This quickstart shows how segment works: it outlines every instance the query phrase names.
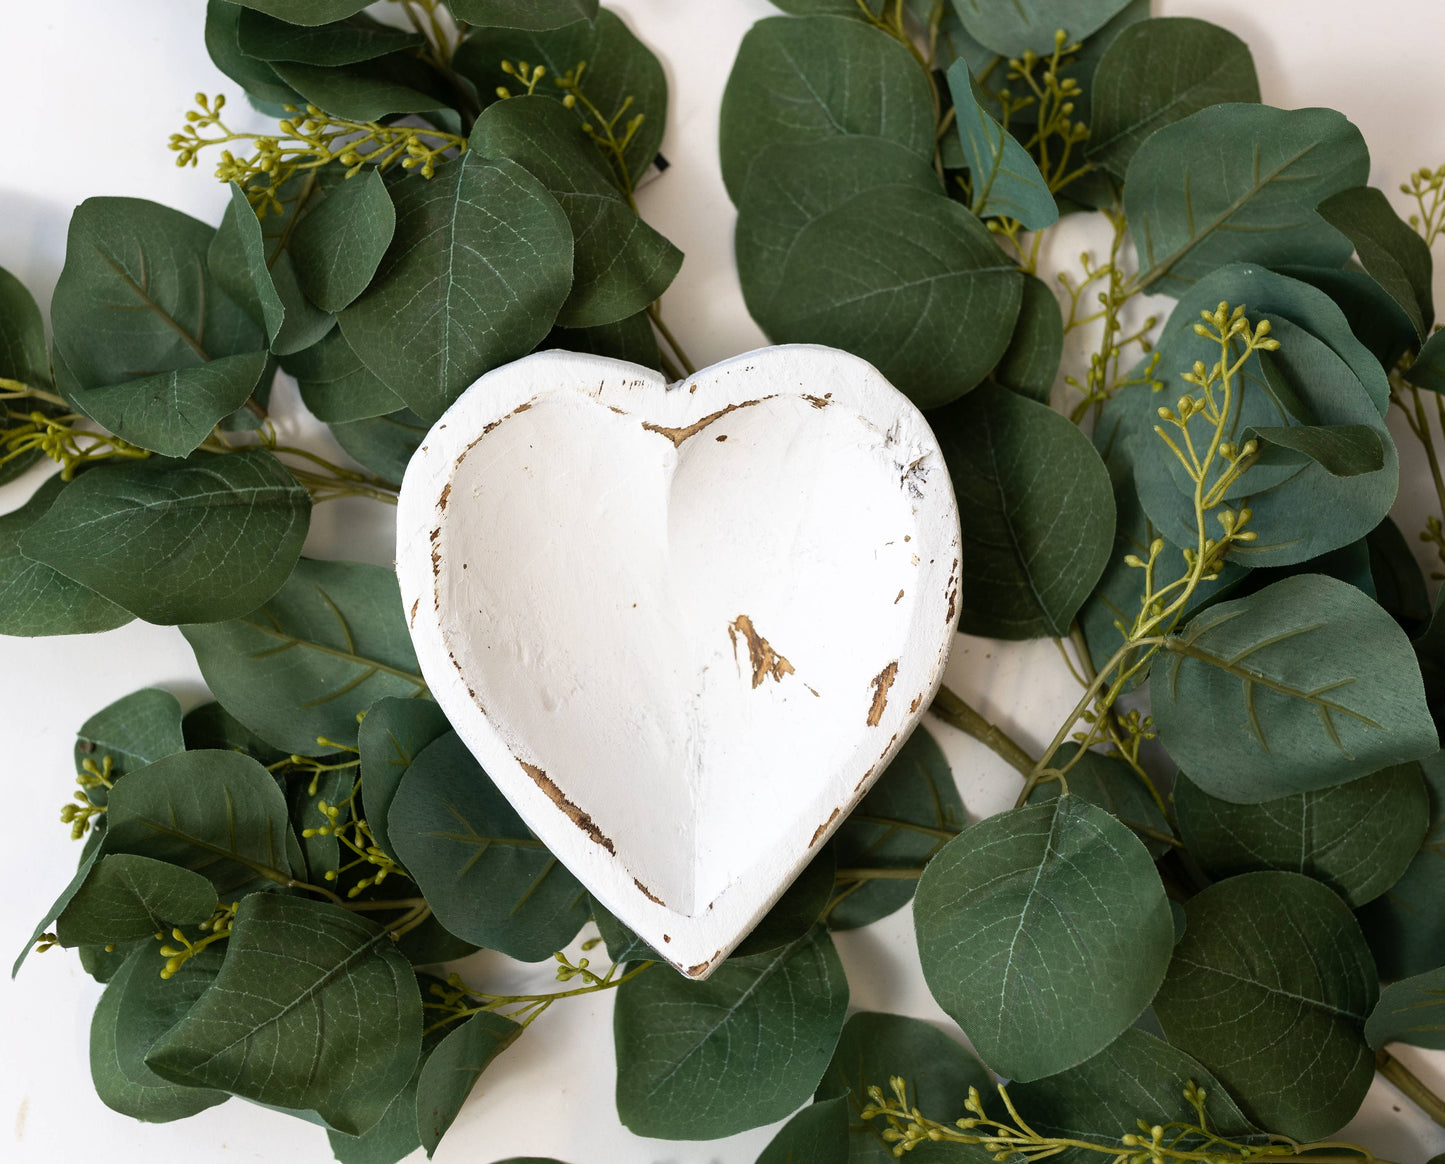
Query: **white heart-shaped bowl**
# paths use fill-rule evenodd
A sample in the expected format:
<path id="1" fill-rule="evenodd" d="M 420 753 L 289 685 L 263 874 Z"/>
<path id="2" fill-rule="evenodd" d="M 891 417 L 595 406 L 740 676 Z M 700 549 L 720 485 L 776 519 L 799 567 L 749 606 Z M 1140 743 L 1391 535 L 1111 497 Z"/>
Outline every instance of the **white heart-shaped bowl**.
<path id="1" fill-rule="evenodd" d="M 541 352 L 483 376 L 433 426 L 407 469 L 399 501 L 397 570 L 421 672 L 455 730 L 532 830 L 597 899 L 684 974 L 705 978 L 790 884 L 894 755 L 938 688 L 954 632 L 959 581 L 960 523 L 947 467 L 923 415 L 868 364 L 833 348 L 799 345 L 764 349 L 718 364 L 674 385 L 637 364 L 562 352 Z"/>

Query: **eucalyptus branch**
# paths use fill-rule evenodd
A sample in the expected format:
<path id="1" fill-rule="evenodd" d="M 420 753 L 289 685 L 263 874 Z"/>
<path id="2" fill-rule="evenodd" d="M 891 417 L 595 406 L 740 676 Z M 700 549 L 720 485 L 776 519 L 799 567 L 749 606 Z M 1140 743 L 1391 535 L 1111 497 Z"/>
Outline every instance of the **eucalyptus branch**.
<path id="1" fill-rule="evenodd" d="M 583 985 L 564 991 L 511 995 L 490 994 L 467 986 L 457 973 L 450 974 L 446 986 L 433 983 L 429 995 L 438 1001 L 424 1003 L 424 1009 L 443 1012 L 427 1029 L 428 1033 L 478 1013 L 498 1013 L 517 1022 L 522 1030 L 559 1000 L 614 989 L 635 978 L 657 964 L 653 961 L 643 961 L 621 974 L 622 964 L 614 962 L 601 976 L 591 970 L 589 960 L 584 957 L 573 964 L 564 952 L 556 952 L 554 958 L 558 965 L 556 975 L 562 983 L 581 977 Z"/>
<path id="2" fill-rule="evenodd" d="M 1445 1101 L 1425 1084 L 1399 1060 L 1383 1048 L 1376 1052 L 1376 1068 L 1379 1073 L 1413 1103 L 1436 1124 L 1445 1127 Z"/>
<path id="3" fill-rule="evenodd" d="M 940 686 L 929 709 L 934 715 L 988 747 L 1026 777 L 1034 770 L 1035 761 L 1026 751 L 1001 729 L 985 718 L 947 686 Z"/>

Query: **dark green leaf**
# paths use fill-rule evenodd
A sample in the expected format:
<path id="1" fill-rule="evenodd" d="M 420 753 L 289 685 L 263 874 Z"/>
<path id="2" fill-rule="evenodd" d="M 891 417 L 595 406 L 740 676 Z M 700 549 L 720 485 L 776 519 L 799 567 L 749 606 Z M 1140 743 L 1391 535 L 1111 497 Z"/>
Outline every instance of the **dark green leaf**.
<path id="1" fill-rule="evenodd" d="M 291 62 L 272 62 L 271 66 L 282 81 L 301 95 L 306 103 L 315 105 L 336 117 L 362 122 L 370 122 L 394 115 L 426 113 L 446 107 L 438 77 L 415 56 L 401 53 L 343 66 L 327 67 Z"/>
<path id="2" fill-rule="evenodd" d="M 1228 102 L 1249 103 L 1261 100 L 1253 58 L 1246 43 L 1233 33 L 1208 21 L 1185 17 L 1166 17 L 1140 21 L 1119 33 L 1100 60 L 1092 81 L 1087 157 L 1122 179 L 1136 150 L 1154 132 L 1212 105 Z"/>
<path id="3" fill-rule="evenodd" d="M 38 940 L 74 897 L 88 876 L 99 855 L 99 832 L 93 832 L 82 853 L 76 873 L 35 927 L 30 937 L 25 943 L 12 966 L 12 979 L 16 975 Z"/>
<path id="4" fill-rule="evenodd" d="M 1353 263 L 1343 269 L 1290 266 L 1279 266 L 1277 273 L 1312 285 L 1325 292 L 1344 314 L 1352 331 L 1372 354 L 1383 369 L 1393 369 L 1405 351 L 1415 348 L 1418 342 L 1414 327 L 1406 313 L 1373 278 Z"/>
<path id="5" fill-rule="evenodd" d="M 975 83 L 966 63 L 958 60 L 948 70 L 947 79 L 956 115 L 956 125 L 971 183 L 971 210 L 981 217 L 1015 218 L 1028 230 L 1044 229 L 1058 219 L 1058 209 L 1047 182 L 1024 146 L 983 108 L 975 97 Z"/>
<path id="6" fill-rule="evenodd" d="M 1301 575 L 1278 582 L 1250 596 L 1210 607 L 1168 638 L 1151 675 L 1152 709 L 1161 742 L 1194 782 L 1211 795 L 1237 803 L 1253 803 L 1340 784 L 1389 766 L 1431 754 L 1439 747 L 1409 643 L 1393 620 L 1355 587 L 1320 575 Z"/>
<path id="7" fill-rule="evenodd" d="M 1086 436 L 1066 418 L 1042 404 L 995 385 L 986 385 L 930 418 L 947 463 L 961 510 L 966 513 L 959 629 L 965 633 L 1009 639 L 1067 635 L 1068 628 L 1107 564 L 1114 540 L 1114 504 L 1108 472 Z"/>
<path id="8" fill-rule="evenodd" d="M 1099 1052 L 1137 1019 L 1163 979 L 1173 944 L 1173 927 L 1164 890 L 1149 853 L 1128 828 L 1105 811 L 1072 795 L 1016 809 L 975 824 L 946 845 L 924 870 L 915 899 L 914 918 L 924 976 L 936 1000 L 960 1025 L 991 1068 L 1013 1079 L 1031 1080 L 1071 1067 Z"/>
<path id="9" fill-rule="evenodd" d="M 1067 772 L 1068 792 L 1107 811 L 1132 829 L 1156 859 L 1172 847 L 1166 839 L 1174 834 L 1159 806 L 1141 779 L 1121 757 L 1088 750 L 1078 761 L 1072 760 L 1079 747 L 1074 743 L 1065 743 L 1056 754 L 1053 765 L 1062 768 L 1072 762 Z M 1050 781 L 1036 786 L 1029 798 L 1030 804 L 1046 801 L 1061 795 L 1058 781 Z"/>
<path id="10" fill-rule="evenodd" d="M 1021 305 L 1013 336 L 1006 351 L 993 371 L 993 378 L 1000 384 L 1039 403 L 1048 404 L 1062 356 L 1064 333 L 1063 319 L 1057 299 L 1046 283 L 1029 274 L 1024 281 Z"/>
<path id="11" fill-rule="evenodd" d="M 185 1118 L 222 1103 L 229 1097 L 223 1091 L 180 1085 L 163 1080 L 146 1066 L 145 1059 L 155 1042 L 180 1021 L 214 980 L 223 959 L 220 950 L 208 949 L 190 959 L 172 979 L 162 979 L 154 941 L 148 941 L 133 950 L 114 975 L 96 1007 L 90 1027 L 90 1068 L 97 1095 L 109 1108 L 135 1119 L 159 1123 Z"/>
<path id="12" fill-rule="evenodd" d="M 1232 104 L 1208 107 L 1154 133 L 1138 148 L 1129 164 L 1125 184 L 1125 208 L 1140 257 L 1140 283 L 1176 295 L 1220 265 L 1233 262 L 1343 266 L 1352 245 L 1314 211 L 1317 204 L 1332 194 L 1366 181 L 1370 157 L 1358 130 L 1339 113 L 1323 109 L 1281 110 L 1262 105 Z"/>
<path id="13" fill-rule="evenodd" d="M 542 346 L 580 353 L 593 354 L 626 361 L 657 370 L 661 369 L 660 349 L 647 312 L 640 312 L 635 315 L 615 323 L 589 328 L 555 328 Z"/>
<path id="14" fill-rule="evenodd" d="M 129 956 L 142 946 L 152 953 L 156 952 L 153 936 L 119 946 L 83 945 L 77 950 L 82 969 L 98 983 L 105 984 L 111 982 Z"/>
<path id="15" fill-rule="evenodd" d="M 145 1062 L 170 1081 L 224 1089 L 260 1102 L 313 1111 L 339 1131 L 357 1136 L 379 1121 L 392 1099 L 407 1085 L 418 1059 L 423 1012 L 414 974 L 385 929 L 365 917 L 314 900 L 257 893 L 239 903 L 224 963 L 215 981 L 177 1026 L 157 1040 Z"/>
<path id="16" fill-rule="evenodd" d="M 302 868 L 301 852 L 290 830 L 285 800 L 274 779 L 257 761 L 240 753 L 224 751 L 195 751 L 167 757 L 126 777 L 110 792 L 104 850 L 109 854 L 137 854 L 205 874 L 220 895 L 229 896 L 258 882 L 285 883 Z"/>
<path id="17" fill-rule="evenodd" d="M 420 34 L 384 24 L 361 12 L 321 26 L 298 25 L 288 14 L 287 19 L 276 19 L 252 8 L 240 13 L 236 34 L 237 46 L 243 54 L 264 61 L 288 61 L 320 66 L 338 66 L 356 63 L 406 49 L 425 46 L 425 38 Z"/>
<path id="18" fill-rule="evenodd" d="M 1359 186 L 1333 195 L 1319 203 L 1318 213 L 1352 242 L 1365 271 L 1379 283 L 1409 316 L 1420 340 L 1426 338 L 1434 318 L 1431 253 L 1423 238 L 1397 215 L 1384 194 L 1373 187 Z"/>
<path id="19" fill-rule="evenodd" d="M 223 619 L 252 609 L 272 595 L 291 572 L 308 528 L 311 498 L 271 453 L 255 448 L 224 455 L 196 454 L 182 461 L 157 458 L 103 466 L 79 476 L 20 538 L 21 553 L 92 589 L 148 621 L 165 624 Z"/>
<path id="20" fill-rule="evenodd" d="M 515 162 L 483 159 L 471 150 L 428 180 L 415 172 L 392 187 L 398 221 L 394 240 L 371 287 L 339 315 L 343 334 L 362 361 L 417 413 L 433 421 L 482 373 L 527 353 L 546 336 L 571 286 L 573 245 L 566 215 L 541 183 Z"/>
<path id="21" fill-rule="evenodd" d="M 836 864 L 831 847 L 824 847 L 804 869 L 752 931 L 739 942 L 731 957 L 743 957 L 772 950 L 801 938 L 820 920 L 833 896 Z"/>
<path id="22" fill-rule="evenodd" d="M 1377 600 L 1409 636 L 1413 637 L 1423 631 L 1430 621 L 1432 608 L 1424 577 L 1411 547 L 1395 522 L 1388 517 L 1366 537 L 1369 570 Z"/>
<path id="23" fill-rule="evenodd" d="M 985 226 L 963 206 L 939 194 L 911 186 L 895 184 L 870 188 L 810 220 L 793 242 L 772 298 L 757 319 L 775 342 L 810 342 L 840 347 L 869 361 L 921 408 L 945 405 L 977 386 L 1009 347 L 1022 298 L 1023 274 L 1002 252 Z"/>
<path id="24" fill-rule="evenodd" d="M 768 146 L 783 143 L 805 143 L 848 133 L 888 139 L 931 164 L 934 152 L 935 118 L 927 80 L 908 49 L 886 33 L 853 19 L 822 15 L 798 18 L 774 17 L 757 22 L 743 39 L 722 100 L 720 142 L 723 175 L 730 198 L 738 204 L 753 160 Z M 879 222 L 887 221 L 880 207 Z"/>
<path id="25" fill-rule="evenodd" d="M 349 795 L 356 782 L 356 768 L 341 768 L 283 782 L 283 792 L 286 796 L 293 830 L 298 835 L 304 858 L 305 878 L 312 884 L 325 885 L 336 875 L 341 865 L 341 844 L 335 835 L 315 832 L 310 836 L 305 835 L 306 830 L 316 830 L 327 822 L 329 814 L 323 814 L 322 803 L 333 809 L 339 814 L 331 822 L 336 825 L 344 825 L 350 821 L 352 814 Z M 330 762 L 345 762 L 349 757 L 343 755 L 333 758 Z"/>
<path id="26" fill-rule="evenodd" d="M 183 627 L 207 684 L 226 709 L 267 742 L 289 753 L 324 755 L 336 748 L 317 743 L 320 736 L 350 747 L 357 739 L 356 716 L 385 695 L 412 696 L 426 691 L 407 632 L 394 572 L 367 564 L 302 560 L 280 591 L 266 605 L 241 618 L 223 623 Z"/>
<path id="27" fill-rule="evenodd" d="M 1013 0 L 1005 5 L 988 0 L 954 0 L 954 7 L 965 28 L 972 37 L 993 51 L 1006 57 L 1021 57 L 1027 49 L 1046 57 L 1053 50 L 1055 31 L 1064 29 L 1070 41 L 1082 40 L 1099 29 L 1126 7 L 1129 0 Z"/>
<path id="28" fill-rule="evenodd" d="M 402 777 L 389 810 L 387 827 L 391 843 L 443 926 L 464 940 L 501 951 L 522 961 L 538 961 L 565 947 L 589 917 L 587 893 L 527 827 L 453 732 L 422 748 Z"/>
<path id="29" fill-rule="evenodd" d="M 453 67 L 474 83 L 485 101 L 500 87 L 516 86 L 516 78 L 501 71 L 503 61 L 520 62 L 544 66 L 547 76 L 536 92 L 560 101 L 568 94 L 554 82 L 586 62 L 582 83 L 583 94 L 604 119 L 620 114 L 618 131 L 640 114 L 643 119 L 624 152 L 628 185 L 634 185 L 654 161 L 667 124 L 668 90 L 666 74 L 659 59 L 635 36 L 617 14 L 603 7 L 592 22 L 581 20 L 554 30 L 538 31 L 482 27 L 470 33 L 453 58 Z M 579 105 L 574 112 L 580 120 L 590 119 L 591 114 Z"/>
<path id="30" fill-rule="evenodd" d="M 0 377 L 19 382 L 33 388 L 49 390 L 51 386 L 50 364 L 43 319 L 34 298 L 15 276 L 0 267 Z M 0 460 L 0 486 L 15 479 L 41 458 L 41 450 L 37 448 L 17 454 L 7 449 L 5 459 Z M 26 412 L 36 408 L 46 411 L 55 411 L 38 400 L 17 401 Z"/>
<path id="31" fill-rule="evenodd" d="M 1256 438 L 1261 448 L 1259 464 L 1301 464 L 1307 460 L 1315 462 L 1331 475 L 1337 477 L 1352 477 L 1381 471 L 1385 463 L 1384 447 L 1377 429 L 1366 425 L 1320 426 L 1293 425 L 1256 427 L 1246 431 L 1246 439 Z"/>
<path id="32" fill-rule="evenodd" d="M 521 1034 L 523 1028 L 513 1020 L 483 1011 L 471 1017 L 450 1031 L 422 1065 L 417 1086 L 417 1123 L 421 1143 L 430 1157 L 455 1119 L 476 1081 L 489 1064 Z"/>
<path id="33" fill-rule="evenodd" d="M 848 1113 L 843 1098 L 817 1101 L 802 1109 L 780 1129 L 758 1158 L 756 1164 L 809 1164 L 813 1162 L 833 1162 L 837 1164 L 849 1159 Z"/>
<path id="34" fill-rule="evenodd" d="M 56 921 L 61 946 L 71 947 L 83 944 L 119 944 L 170 930 L 171 926 L 196 924 L 210 918 L 217 908 L 217 892 L 204 875 L 148 857 L 115 853 L 101 858 Z"/>
<path id="35" fill-rule="evenodd" d="M 1437 754 L 1420 762 L 1426 782 L 1430 805 L 1430 829 L 1404 874 L 1385 895 L 1377 898 L 1358 912 L 1358 917 L 1373 952 L 1382 978 L 1393 979 L 1417 975 L 1445 963 L 1445 756 Z"/>
<path id="36" fill-rule="evenodd" d="M 235 0 L 239 4 L 293 24 L 315 26 L 341 20 L 354 15 L 367 6 L 368 0 Z"/>
<path id="37" fill-rule="evenodd" d="M 1009 1088 L 1015 1104 L 1039 1134 L 1122 1148 L 1122 1136 L 1136 1131 L 1141 1118 L 1147 1126 L 1198 1123 L 1196 1111 L 1184 1098 L 1185 1086 L 1191 1082 L 1206 1090 L 1209 1129 L 1236 1142 L 1262 1143 L 1262 1138 L 1220 1084 L 1198 1062 L 1150 1034 L 1132 1027 L 1097 1055 L 1066 1072 Z M 1060 1164 L 1085 1164 L 1099 1159 L 1095 1152 L 1069 1150 L 1056 1157 Z M 1210 1146 L 1199 1135 L 1186 1135 L 1175 1145 L 1182 1151 L 1204 1151 Z"/>
<path id="38" fill-rule="evenodd" d="M 1356 907 L 1381 895 L 1401 877 L 1419 849 L 1429 825 L 1429 802 L 1418 765 L 1412 763 L 1389 768 L 1348 783 L 1256 804 L 1238 805 L 1209 796 L 1181 772 L 1173 793 L 1181 834 L 1191 855 L 1211 878 L 1221 879 L 1241 873 L 1264 870 L 1294 871 L 1325 882 Z"/>
<path id="39" fill-rule="evenodd" d="M 429 429 L 429 423 L 407 408 L 383 415 L 354 421 L 331 424 L 332 434 L 343 449 L 364 467 L 386 480 L 399 485 L 409 461 Z"/>
<path id="40" fill-rule="evenodd" d="M 959 1043 L 925 1021 L 898 1015 L 862 1012 L 849 1017 L 815 1096 L 820 1103 L 832 1099 L 846 1104 L 843 1122 L 847 1130 L 847 1152 L 830 1158 L 850 1164 L 888 1164 L 893 1160 L 891 1146 L 880 1138 L 886 1121 L 862 1121 L 860 1112 L 869 1103 L 868 1088 L 879 1087 L 889 1096 L 891 1077 L 902 1076 L 907 1085 L 910 1104 L 944 1121 L 964 1112 L 971 1086 L 987 1095 L 993 1088 L 992 1078 L 982 1064 Z"/>
<path id="41" fill-rule="evenodd" d="M 337 328 L 313 346 L 282 359 L 282 367 L 297 380 L 303 403 L 320 419 L 329 423 L 340 424 L 384 416 L 402 409 L 402 401 L 392 390 L 368 370 Z"/>
<path id="42" fill-rule="evenodd" d="M 1377 1048 L 1387 1043 L 1400 1042 L 1437 1050 L 1445 1050 L 1445 966 L 1389 985 L 1381 993 L 1378 1003 L 1366 1022 L 1365 1035 L 1371 1047 Z"/>
<path id="43" fill-rule="evenodd" d="M 610 959 L 619 964 L 632 961 L 658 960 L 656 953 L 594 898 L 591 901 L 592 914 Z"/>
<path id="44" fill-rule="evenodd" d="M 946 757 L 926 727 L 918 726 L 858 806 L 839 827 L 832 841 L 838 869 L 883 868 L 913 868 L 925 864 L 932 854 L 963 827 L 966 813 Z M 896 911 L 911 900 L 917 883 L 911 879 L 873 878 L 849 881 L 845 876 L 828 916 L 829 927 L 838 930 L 862 927 Z"/>
<path id="45" fill-rule="evenodd" d="M 848 998 L 846 977 L 830 938 L 820 927 L 794 942 L 767 953 L 723 962 L 705 982 L 693 982 L 660 965 L 618 987 L 613 1025 L 617 1060 L 617 1109 L 623 1124 L 637 1135 L 671 1139 L 711 1139 L 782 1119 L 807 1100 L 828 1065 L 844 1022 Z"/>
<path id="46" fill-rule="evenodd" d="M 306 296 L 326 312 L 339 312 L 359 296 L 371 282 L 393 238 L 397 215 L 379 171 L 370 170 L 335 187 L 297 226 L 289 248 L 299 284 Z"/>
<path id="47" fill-rule="evenodd" d="M 1206 889 L 1186 903 L 1187 927 L 1153 1006 L 1171 1044 L 1200 1061 L 1224 1083 L 1249 1118 L 1262 1127 L 1305 1141 L 1325 1138 L 1355 1115 L 1374 1075 L 1374 1059 L 1364 1039 L 1364 1023 L 1379 994 L 1374 965 L 1360 930 L 1341 898 L 1321 883 L 1291 872 L 1260 872 L 1235 877 Z"/>
<path id="48" fill-rule="evenodd" d="M 267 766 L 287 757 L 286 753 L 269 745 L 216 702 L 212 702 L 195 707 L 182 718 L 182 728 L 186 748 L 191 750 L 218 749 L 245 752 Z"/>
<path id="49" fill-rule="evenodd" d="M 23 506 L 0 517 L 0 634 L 32 637 L 37 636 L 99 633 L 131 622 L 133 614 L 57 570 L 22 554 L 18 546 L 23 535 L 44 516 L 67 484 L 57 475 L 46 480 Z"/>
<path id="50" fill-rule="evenodd" d="M 242 52 L 238 43 L 239 23 L 244 11 L 240 4 L 229 0 L 208 0 L 204 33 L 206 48 L 213 62 L 219 70 L 242 87 L 254 103 L 264 103 L 275 107 L 299 103 L 299 95 L 283 83 L 268 64 Z"/>
<path id="51" fill-rule="evenodd" d="M 448 0 L 448 5 L 457 19 L 479 26 L 531 30 L 547 30 L 559 28 L 582 20 L 593 21 L 598 15 L 598 0 Z"/>
<path id="52" fill-rule="evenodd" d="M 1440 393 L 1445 393 L 1445 331 L 1437 331 L 1422 346 L 1414 362 L 1403 374 L 1408 382 L 1421 388 Z"/>
<path id="53" fill-rule="evenodd" d="M 547 98 L 525 96 L 495 103 L 483 111 L 472 132 L 469 145 L 486 158 L 507 158 L 526 168 L 555 198 L 570 222 L 573 238 L 573 287 L 557 318 L 558 325 L 576 328 L 610 324 L 637 314 L 660 297 L 682 266 L 682 253 L 638 216 L 615 187 L 605 161 L 585 134 L 574 112 Z"/>
<path id="54" fill-rule="evenodd" d="M 448 721 L 437 705 L 429 699 L 387 697 L 380 700 L 368 710 L 357 734 L 361 765 L 362 797 L 369 828 L 378 845 L 395 859 L 396 853 L 390 841 L 387 820 L 399 784 L 416 756 L 423 748 L 449 731 Z"/>

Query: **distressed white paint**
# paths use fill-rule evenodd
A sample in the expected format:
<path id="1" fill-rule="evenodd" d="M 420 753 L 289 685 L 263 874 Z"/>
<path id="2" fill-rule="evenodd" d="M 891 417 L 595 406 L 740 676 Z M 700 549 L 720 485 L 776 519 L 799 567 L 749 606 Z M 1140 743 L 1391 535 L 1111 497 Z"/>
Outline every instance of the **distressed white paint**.
<path id="1" fill-rule="evenodd" d="M 787 345 L 736 357 L 670 386 L 655 372 L 615 360 L 557 352 L 536 354 L 482 377 L 433 427 L 407 470 L 399 503 L 397 567 L 417 657 L 432 692 L 463 740 L 532 829 L 597 898 L 677 968 L 703 978 L 758 921 L 878 776 L 932 698 L 952 640 L 959 573 L 959 523 L 951 482 L 923 415 L 866 363 L 839 351 Z"/>

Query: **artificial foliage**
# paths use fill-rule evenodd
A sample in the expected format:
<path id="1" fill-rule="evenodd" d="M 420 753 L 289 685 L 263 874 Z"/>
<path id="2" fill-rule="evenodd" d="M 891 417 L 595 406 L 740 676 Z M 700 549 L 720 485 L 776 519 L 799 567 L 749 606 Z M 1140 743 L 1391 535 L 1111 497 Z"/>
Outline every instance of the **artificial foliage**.
<path id="1" fill-rule="evenodd" d="M 553 1004 L 613 991 L 619 1120 L 639 1135 L 702 1140 L 789 1118 L 759 1160 L 853 1164 L 886 1160 L 1374 1161 L 1368 1146 L 1332 1142 L 1379 1071 L 1445 1126 L 1445 1107 L 1388 1052 L 1398 1041 L 1439 1049 L 1445 1017 L 1445 628 L 1408 541 L 1418 536 L 1445 566 L 1445 341 L 1433 329 L 1432 248 L 1445 228 L 1445 168 L 1412 174 L 1407 219 L 1370 186 L 1367 143 L 1339 112 L 1265 107 L 1250 50 L 1234 32 L 1197 19 L 1151 17 L 1146 0 L 785 0 L 744 39 L 722 102 L 721 168 L 737 210 L 736 265 L 749 310 L 773 340 L 835 344 L 871 361 L 924 410 L 942 445 L 963 515 L 962 633 L 1055 641 L 1079 683 L 1078 703 L 1035 755 L 945 687 L 932 710 L 1019 772 L 1016 807 L 970 823 L 941 748 L 921 727 L 822 852 L 733 956 L 701 984 L 669 971 L 532 836 L 427 697 L 390 570 L 300 556 L 313 507 L 344 495 L 390 504 L 427 426 L 480 374 L 541 347 L 601 352 L 682 375 L 694 368 L 658 308 L 683 256 L 636 212 L 635 186 L 659 159 L 668 99 L 665 70 L 633 28 L 591 0 L 208 0 L 205 49 L 274 129 L 236 131 L 224 97 L 201 94 L 170 144 L 179 165 L 212 168 L 232 197 L 214 226 L 138 198 L 92 198 L 76 208 L 47 332 L 30 293 L 0 271 L 0 481 L 47 459 L 58 469 L 0 523 L 0 632 L 16 635 L 96 634 L 136 618 L 180 627 L 216 700 L 185 711 L 168 692 L 140 689 L 80 725 L 67 824 L 79 865 L 18 955 L 65 946 L 105 988 L 90 1028 L 93 1083 L 106 1105 L 142 1121 L 178 1120 L 239 1095 L 322 1124 L 342 1164 L 380 1164 L 437 1147 L 476 1084 Z M 958 1031 L 884 1013 L 855 1013 L 831 935 L 911 905 L 923 978 Z M 1440 511 L 1419 531 L 1393 524 L 1401 461 L 1383 418 L 1396 407 L 1424 449 Z M 482 947 L 557 966 L 555 990 L 503 996 L 443 965 Z M 281 443 L 267 408 L 278 367 L 352 460 Z M 1050 284 L 1040 276 L 1041 243 L 1056 220 L 1097 214 L 1111 243 Z M 1146 290 L 1176 304 L 1146 319 L 1134 300 Z M 1093 345 L 1080 363 L 1060 366 L 1072 335 Z"/>

